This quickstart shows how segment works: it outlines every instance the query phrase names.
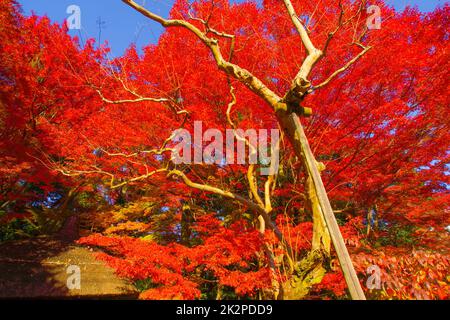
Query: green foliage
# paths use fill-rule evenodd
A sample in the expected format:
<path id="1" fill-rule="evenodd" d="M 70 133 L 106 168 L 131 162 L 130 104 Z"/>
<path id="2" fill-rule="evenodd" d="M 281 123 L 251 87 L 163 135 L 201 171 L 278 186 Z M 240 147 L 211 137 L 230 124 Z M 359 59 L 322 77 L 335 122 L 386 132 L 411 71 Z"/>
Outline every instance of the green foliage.
<path id="1" fill-rule="evenodd" d="M 41 209 L 37 208 L 27 210 L 31 213 L 33 223 L 40 234 L 52 234 L 58 231 L 62 226 L 66 218 L 64 215 L 60 214 L 59 210 L 54 210 L 46 208 Z"/>
<path id="2" fill-rule="evenodd" d="M 98 197 L 93 196 L 92 193 L 86 192 L 81 192 L 77 197 L 77 205 L 83 209 L 93 209 L 100 205 L 99 204 L 97 200 L 101 200 L 99 199 L 95 199 Z"/>
<path id="3" fill-rule="evenodd" d="M 383 227 L 384 231 L 382 236 L 376 239 L 375 247 L 383 246 L 387 246 L 389 245 L 397 247 L 406 246 L 411 246 L 415 244 L 416 240 L 414 233 L 416 231 L 417 227 L 413 225 L 405 225 L 397 223 L 389 227 Z"/>
<path id="4" fill-rule="evenodd" d="M 155 286 L 151 278 L 146 278 L 148 279 L 140 280 L 135 280 L 133 284 L 139 292 L 143 292 L 152 288 Z"/>
<path id="5" fill-rule="evenodd" d="M 14 219 L 4 225 L 0 225 L 0 243 L 2 242 L 20 239 L 21 238 L 31 237 L 36 236 L 39 232 L 35 225 L 26 219 Z"/>
<path id="6" fill-rule="evenodd" d="M 348 221 L 348 220 L 347 216 L 343 213 L 335 213 L 336 220 L 339 226 L 345 226 Z"/>

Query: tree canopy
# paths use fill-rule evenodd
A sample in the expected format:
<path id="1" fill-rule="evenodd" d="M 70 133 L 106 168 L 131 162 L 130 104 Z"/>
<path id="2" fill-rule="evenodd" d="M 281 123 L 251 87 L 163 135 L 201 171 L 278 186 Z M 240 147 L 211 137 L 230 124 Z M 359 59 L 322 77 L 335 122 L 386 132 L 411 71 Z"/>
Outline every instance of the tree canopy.
<path id="1" fill-rule="evenodd" d="M 98 256 L 124 277 L 134 281 L 144 299 L 214 299 L 241 298 L 262 299 L 349 298 L 347 287 L 317 199 L 318 191 L 295 140 L 297 132 L 287 125 L 289 116 L 298 114 L 319 168 L 329 200 L 365 295 L 370 298 L 393 299 L 449 299 L 449 234 L 449 147 L 448 46 L 449 8 L 447 4 L 428 14 L 409 7 L 401 13 L 381 3 L 382 29 L 367 29 L 367 1 L 264 0 L 259 6 L 255 1 L 233 4 L 226 0 L 176 1 L 168 18 L 157 16 L 132 1 L 124 1 L 123 10 L 137 10 L 167 28 L 158 41 L 140 50 L 132 46 L 121 57 L 111 58 L 108 47 L 90 40 L 84 44 L 68 35 L 67 26 L 54 24 L 46 17 L 24 16 L 13 0 L 0 0 L 0 240 L 57 231 L 69 215 L 79 215 L 83 237 L 78 243 L 104 249 Z M 262 164 L 174 164 L 170 153 L 176 143 L 172 133 L 181 128 L 193 133 L 196 120 L 201 121 L 204 131 L 212 127 L 225 135 L 226 129 L 280 129 L 279 168 L 273 175 L 261 175 Z M 374 265 L 381 269 L 381 288 L 367 288 L 367 268 Z M 212 141 L 203 140 L 203 148 Z"/>

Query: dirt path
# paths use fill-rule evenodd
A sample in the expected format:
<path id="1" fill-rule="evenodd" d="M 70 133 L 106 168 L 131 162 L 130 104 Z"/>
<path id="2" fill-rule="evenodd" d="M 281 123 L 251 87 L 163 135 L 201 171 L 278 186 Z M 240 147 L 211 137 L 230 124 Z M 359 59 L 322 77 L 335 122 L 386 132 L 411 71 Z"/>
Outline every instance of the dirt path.
<path id="1" fill-rule="evenodd" d="M 74 234 L 70 231 L 70 237 L 66 237 L 64 233 L 54 237 L 41 237 L 34 239 L 14 241 L 0 245 L 0 298 L 92 298 L 96 299 L 111 298 L 133 299 L 137 296 L 133 286 L 115 275 L 113 270 L 100 261 L 96 260 L 92 251 L 87 248 L 78 246 L 73 241 Z M 74 273 L 68 271 L 68 266 L 78 266 L 80 271 L 80 289 L 69 289 L 67 284 L 68 280 Z"/>

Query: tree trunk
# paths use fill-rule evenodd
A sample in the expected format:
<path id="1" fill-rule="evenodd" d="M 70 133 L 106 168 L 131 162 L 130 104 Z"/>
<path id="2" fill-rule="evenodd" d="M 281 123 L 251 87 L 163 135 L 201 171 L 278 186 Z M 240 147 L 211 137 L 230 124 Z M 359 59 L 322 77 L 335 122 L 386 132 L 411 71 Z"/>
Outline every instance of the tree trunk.
<path id="1" fill-rule="evenodd" d="M 301 161 L 309 176 L 312 180 L 320 207 L 322 211 L 324 219 L 339 260 L 351 297 L 355 300 L 365 300 L 365 296 L 360 284 L 358 278 L 335 217 L 324 186 L 314 157 L 311 150 L 306 136 L 300 121 L 296 113 L 292 112 L 293 109 L 284 104 L 281 104 L 277 109 L 277 117 L 280 124 L 293 146 L 297 156 Z"/>

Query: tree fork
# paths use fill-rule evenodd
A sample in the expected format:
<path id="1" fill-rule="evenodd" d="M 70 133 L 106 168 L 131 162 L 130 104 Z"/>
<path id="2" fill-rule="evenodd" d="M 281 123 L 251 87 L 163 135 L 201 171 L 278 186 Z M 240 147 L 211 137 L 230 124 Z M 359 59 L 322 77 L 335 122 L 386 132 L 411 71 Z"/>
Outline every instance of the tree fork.
<path id="1" fill-rule="evenodd" d="M 310 147 L 309 143 L 299 118 L 296 113 L 290 112 L 286 104 L 281 104 L 277 110 L 277 117 L 284 130 L 287 134 L 294 148 L 296 154 L 302 162 L 313 182 L 322 212 L 342 269 L 350 294 L 353 300 L 366 300 L 365 296 L 359 281 L 355 270 L 337 222 L 332 208 L 313 154 Z"/>

